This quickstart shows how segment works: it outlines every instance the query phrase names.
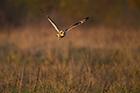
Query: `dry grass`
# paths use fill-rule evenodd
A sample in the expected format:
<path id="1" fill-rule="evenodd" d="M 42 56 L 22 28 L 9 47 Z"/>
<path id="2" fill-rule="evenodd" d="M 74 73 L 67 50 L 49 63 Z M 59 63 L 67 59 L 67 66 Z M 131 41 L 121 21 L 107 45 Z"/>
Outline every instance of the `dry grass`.
<path id="1" fill-rule="evenodd" d="M 61 40 L 57 40 L 55 36 L 55 32 L 51 29 L 47 29 L 44 27 L 35 28 L 37 27 L 23 27 L 25 28 L 10 29 L 9 33 L 5 32 L 0 32 L 0 82 L 0 93 L 139 93 L 140 91 L 140 45 L 139 39 L 140 31 L 134 30 L 124 31 L 128 29 L 119 29 L 121 30 L 107 29 L 102 27 L 98 28 L 90 28 L 86 30 L 74 29 L 78 31 L 69 32 L 69 33 L 65 38 Z"/>

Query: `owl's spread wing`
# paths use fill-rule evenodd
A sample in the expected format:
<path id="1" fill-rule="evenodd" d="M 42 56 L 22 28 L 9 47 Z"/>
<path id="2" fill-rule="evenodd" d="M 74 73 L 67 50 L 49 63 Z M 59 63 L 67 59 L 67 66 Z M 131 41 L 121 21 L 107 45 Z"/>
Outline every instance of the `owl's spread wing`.
<path id="1" fill-rule="evenodd" d="M 48 18 L 49 22 L 51 23 L 56 30 L 58 33 L 59 31 L 59 30 L 57 26 L 54 22 L 49 16 Z"/>
<path id="2" fill-rule="evenodd" d="M 88 17 L 85 18 L 78 22 L 72 25 L 68 28 L 64 31 L 68 31 L 84 23 L 90 18 Z"/>

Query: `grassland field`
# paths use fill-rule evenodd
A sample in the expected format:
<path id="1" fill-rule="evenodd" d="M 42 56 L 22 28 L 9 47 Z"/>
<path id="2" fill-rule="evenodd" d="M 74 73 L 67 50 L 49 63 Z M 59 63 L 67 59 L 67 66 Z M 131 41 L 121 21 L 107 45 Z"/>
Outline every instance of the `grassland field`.
<path id="1" fill-rule="evenodd" d="M 72 31 L 68 32 L 67 36 L 58 41 L 56 34 L 53 28 L 49 27 L 39 26 L 25 26 L 25 27 L 1 29 L 0 36 L 0 93 L 140 93 L 140 29 L 135 29 L 121 28 L 123 29 L 108 28 L 103 26 L 99 27 L 81 28 L 82 27 L 77 28 Z"/>

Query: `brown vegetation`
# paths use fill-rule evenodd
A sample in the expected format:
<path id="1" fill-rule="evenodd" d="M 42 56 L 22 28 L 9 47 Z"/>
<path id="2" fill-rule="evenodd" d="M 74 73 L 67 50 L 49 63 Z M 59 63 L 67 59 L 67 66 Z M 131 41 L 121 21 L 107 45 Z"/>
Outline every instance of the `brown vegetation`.
<path id="1" fill-rule="evenodd" d="M 30 26 L 31 27 L 26 27 L 14 29 L 11 29 L 7 32 L 4 31 L 0 33 L 0 93 L 139 93 L 140 91 L 140 45 L 140 31 L 136 30 L 126 29 L 111 29 L 103 27 L 92 28 L 86 29 L 74 29 L 73 31 L 69 32 L 67 36 L 61 40 L 59 40 L 55 37 L 55 33 L 53 29 L 49 29 L 44 27 L 38 27 L 38 28 Z"/>

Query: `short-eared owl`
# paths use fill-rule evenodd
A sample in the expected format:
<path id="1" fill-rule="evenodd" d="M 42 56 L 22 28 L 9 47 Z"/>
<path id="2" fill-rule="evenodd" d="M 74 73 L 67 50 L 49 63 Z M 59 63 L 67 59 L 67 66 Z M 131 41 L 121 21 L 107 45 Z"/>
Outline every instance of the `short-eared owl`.
<path id="1" fill-rule="evenodd" d="M 51 23 L 56 30 L 57 32 L 57 36 L 59 39 L 64 37 L 66 34 L 66 32 L 80 25 L 81 24 L 82 24 L 88 20 L 90 18 L 88 17 L 84 18 L 80 21 L 79 21 L 76 23 L 72 25 L 68 28 L 63 31 L 64 30 L 59 30 L 58 27 L 50 17 L 48 17 L 49 22 Z"/>

